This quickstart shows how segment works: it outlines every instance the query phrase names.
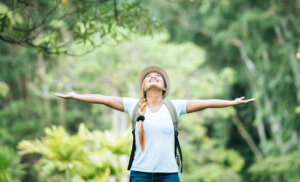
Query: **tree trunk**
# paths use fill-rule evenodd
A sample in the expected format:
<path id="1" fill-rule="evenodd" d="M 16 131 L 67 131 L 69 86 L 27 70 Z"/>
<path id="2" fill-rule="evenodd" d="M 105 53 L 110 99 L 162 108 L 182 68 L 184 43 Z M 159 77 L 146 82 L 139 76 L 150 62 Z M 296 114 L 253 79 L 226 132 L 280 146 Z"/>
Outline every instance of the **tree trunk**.
<path id="1" fill-rule="evenodd" d="M 49 87 L 46 81 L 46 66 L 44 60 L 43 54 L 41 53 L 40 52 L 37 56 L 38 61 L 37 65 L 38 63 L 37 75 L 38 75 L 41 82 L 43 86 L 42 90 L 42 94 L 44 99 L 45 120 L 47 121 L 44 123 L 51 123 L 51 107 L 49 99 L 47 99 L 47 96 L 49 96 Z"/>
<path id="2" fill-rule="evenodd" d="M 251 86 L 252 89 L 256 89 L 260 87 L 263 88 L 264 88 L 264 82 L 263 77 L 259 77 L 256 73 L 255 65 L 252 60 L 248 57 L 246 50 L 244 47 L 242 41 L 238 46 L 241 56 L 242 60 L 245 64 L 247 69 L 249 72 L 249 78 Z M 266 136 L 265 129 L 262 118 L 263 114 L 262 109 L 263 107 L 260 101 L 256 101 L 255 103 L 257 107 L 256 113 L 256 117 L 258 117 L 257 122 L 257 127 L 260 140 L 263 144 L 266 140 Z"/>
<path id="3" fill-rule="evenodd" d="M 237 115 L 238 114 L 234 114 L 232 117 L 234 123 L 238 129 L 239 132 L 242 137 L 246 142 L 250 148 L 253 153 L 254 153 L 256 158 L 258 159 L 262 159 L 263 157 L 262 153 L 260 151 L 256 145 L 250 134 L 246 131 L 242 123 Z"/>

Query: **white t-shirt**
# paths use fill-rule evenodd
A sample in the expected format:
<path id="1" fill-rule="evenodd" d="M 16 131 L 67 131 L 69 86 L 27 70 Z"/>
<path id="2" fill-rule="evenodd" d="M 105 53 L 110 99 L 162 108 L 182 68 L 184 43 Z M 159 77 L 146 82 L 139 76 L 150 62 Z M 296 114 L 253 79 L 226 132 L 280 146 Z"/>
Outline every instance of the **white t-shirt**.
<path id="1" fill-rule="evenodd" d="M 132 170 L 144 172 L 163 172 L 165 173 L 178 172 L 178 166 L 176 162 L 174 151 L 174 144 L 175 140 L 174 133 L 174 128 L 171 116 L 166 106 L 164 104 L 158 111 L 154 113 L 149 110 L 148 106 L 147 106 L 144 114 L 145 118 L 143 124 L 145 135 L 145 148 L 144 153 L 141 149 L 138 137 L 138 126 L 136 122 L 135 131 L 135 136 L 136 150 L 134 158 L 131 169 Z M 134 108 L 137 103 L 140 100 L 136 98 L 131 98 L 123 97 L 124 111 L 128 113 L 132 117 Z M 178 118 L 183 114 L 186 114 L 186 106 L 187 100 L 170 100 L 175 106 Z"/>

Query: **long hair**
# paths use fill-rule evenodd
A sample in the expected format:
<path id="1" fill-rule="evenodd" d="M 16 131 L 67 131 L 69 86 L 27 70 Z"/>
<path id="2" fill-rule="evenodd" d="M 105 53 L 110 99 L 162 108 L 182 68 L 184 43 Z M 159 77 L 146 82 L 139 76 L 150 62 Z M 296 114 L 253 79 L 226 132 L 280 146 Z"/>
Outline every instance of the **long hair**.
<path id="1" fill-rule="evenodd" d="M 138 111 L 139 115 L 140 116 L 144 115 L 146 107 L 147 101 L 146 96 L 144 90 L 144 88 L 145 78 L 144 81 L 143 80 L 141 88 L 142 96 L 139 103 L 139 107 Z M 145 135 L 143 125 L 143 121 L 141 120 L 139 120 L 138 125 L 139 140 L 142 151 L 144 151 L 145 145 Z"/>

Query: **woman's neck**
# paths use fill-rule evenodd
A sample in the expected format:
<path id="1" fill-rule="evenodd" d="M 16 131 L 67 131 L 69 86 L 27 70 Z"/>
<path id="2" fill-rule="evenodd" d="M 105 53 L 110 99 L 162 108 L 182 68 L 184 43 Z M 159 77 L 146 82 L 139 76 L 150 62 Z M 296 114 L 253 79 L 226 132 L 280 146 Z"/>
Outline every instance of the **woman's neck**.
<path id="1" fill-rule="evenodd" d="M 162 92 L 157 90 L 148 90 L 146 94 L 147 104 L 149 107 L 154 106 L 159 106 L 163 103 L 162 98 Z"/>

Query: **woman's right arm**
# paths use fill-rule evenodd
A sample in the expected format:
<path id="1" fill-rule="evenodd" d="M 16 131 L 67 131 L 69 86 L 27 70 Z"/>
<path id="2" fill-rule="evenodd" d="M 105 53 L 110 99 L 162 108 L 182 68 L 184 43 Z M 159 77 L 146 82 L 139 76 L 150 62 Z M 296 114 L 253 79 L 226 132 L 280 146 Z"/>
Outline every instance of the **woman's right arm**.
<path id="1" fill-rule="evenodd" d="M 55 93 L 55 96 L 67 99 L 74 99 L 79 100 L 85 102 L 92 103 L 103 104 L 107 106 L 120 111 L 124 111 L 124 107 L 123 102 L 121 97 L 113 96 L 106 96 L 98 94 L 78 94 L 74 92 L 70 92 L 66 94 Z"/>

